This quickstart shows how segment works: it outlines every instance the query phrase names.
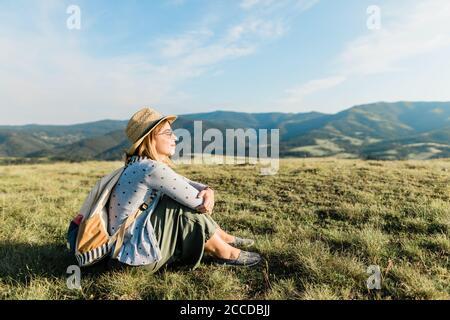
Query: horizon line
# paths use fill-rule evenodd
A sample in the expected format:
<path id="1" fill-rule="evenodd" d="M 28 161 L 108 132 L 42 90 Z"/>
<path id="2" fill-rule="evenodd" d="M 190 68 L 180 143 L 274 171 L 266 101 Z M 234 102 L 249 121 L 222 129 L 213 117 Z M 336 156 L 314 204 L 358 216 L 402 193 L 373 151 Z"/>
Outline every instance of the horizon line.
<path id="1" fill-rule="evenodd" d="M 390 101 L 386 101 L 380 100 L 380 101 L 358 104 L 357 104 L 334 113 L 326 113 L 312 110 L 303 112 L 282 112 L 278 111 L 256 112 L 250 112 L 230 110 L 224 110 L 218 109 L 210 111 L 203 112 L 199 112 L 185 113 L 177 115 L 179 117 L 196 114 L 205 114 L 209 113 L 220 112 L 252 114 L 300 114 L 317 113 L 325 115 L 335 115 L 340 113 L 351 109 L 356 107 L 360 107 L 370 105 L 380 104 L 413 103 L 450 103 L 450 101 L 428 101 L 422 100 L 412 101 L 406 100 Z M 120 119 L 102 118 L 104 119 L 90 120 L 85 122 L 69 123 L 56 124 L 46 123 L 35 123 L 13 124 L 4 124 L 0 123 L 0 127 L 14 127 L 37 126 L 73 126 L 106 121 L 128 121 L 128 119 Z"/>

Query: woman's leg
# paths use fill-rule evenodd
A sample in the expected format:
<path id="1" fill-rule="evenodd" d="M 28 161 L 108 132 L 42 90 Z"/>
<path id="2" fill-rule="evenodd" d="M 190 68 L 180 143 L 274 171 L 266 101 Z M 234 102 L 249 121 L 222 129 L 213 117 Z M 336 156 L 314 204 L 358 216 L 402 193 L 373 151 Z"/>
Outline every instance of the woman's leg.
<path id="1" fill-rule="evenodd" d="M 218 234 L 222 239 L 222 240 L 228 244 L 232 245 L 234 247 L 246 247 L 251 246 L 254 244 L 254 240 L 250 239 L 245 239 L 236 237 L 229 234 L 222 229 L 217 225 L 216 224 L 216 229 Z"/>
<path id="2" fill-rule="evenodd" d="M 209 253 L 219 258 L 228 259 L 237 259 L 239 256 L 241 250 L 233 247 L 223 240 L 220 235 L 219 229 L 217 229 L 215 233 L 209 239 L 205 244 L 204 249 Z"/>
<path id="3" fill-rule="evenodd" d="M 222 229 L 219 227 L 218 226 L 217 231 L 218 235 L 227 243 L 230 243 L 234 241 L 235 240 L 235 236 L 233 236 L 227 233 Z"/>

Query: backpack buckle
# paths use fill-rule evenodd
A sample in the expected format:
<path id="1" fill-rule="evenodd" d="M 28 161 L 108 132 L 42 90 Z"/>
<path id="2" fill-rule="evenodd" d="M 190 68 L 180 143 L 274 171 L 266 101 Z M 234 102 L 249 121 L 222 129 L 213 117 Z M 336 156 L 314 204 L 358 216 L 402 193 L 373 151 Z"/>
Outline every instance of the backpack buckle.
<path id="1" fill-rule="evenodd" d="M 138 208 L 142 211 L 145 211 L 148 207 L 149 206 L 145 203 L 142 203 L 140 207 Z"/>

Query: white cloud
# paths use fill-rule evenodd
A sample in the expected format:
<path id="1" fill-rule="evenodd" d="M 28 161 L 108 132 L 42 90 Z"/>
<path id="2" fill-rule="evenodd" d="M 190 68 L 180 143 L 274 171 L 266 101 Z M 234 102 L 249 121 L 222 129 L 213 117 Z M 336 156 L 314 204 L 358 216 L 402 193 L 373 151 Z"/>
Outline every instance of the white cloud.
<path id="1" fill-rule="evenodd" d="M 308 81 L 307 83 L 285 90 L 286 97 L 279 102 L 285 107 L 290 108 L 294 107 L 295 108 L 302 107 L 304 102 L 305 97 L 313 94 L 317 92 L 325 90 L 336 86 L 340 84 L 347 79 L 343 76 L 334 76 L 325 78 Z"/>
<path id="2" fill-rule="evenodd" d="M 298 0 L 296 4 L 296 5 L 300 10 L 301 11 L 305 11 L 311 8 L 317 4 L 318 4 L 320 0 Z"/>
<path id="3" fill-rule="evenodd" d="M 163 57 L 168 59 L 164 68 L 166 74 L 172 74 L 172 78 L 174 83 L 194 77 L 197 77 L 208 71 L 216 72 L 213 69 L 222 62 L 228 60 L 248 56 L 256 52 L 259 47 L 263 46 L 265 41 L 278 38 L 284 34 L 284 30 L 281 22 L 277 21 L 264 21 L 260 19 L 251 17 L 231 26 L 220 36 L 211 37 L 215 34 L 211 30 L 191 31 L 177 37 L 164 39 L 160 39 L 158 42 L 161 46 L 158 45 L 160 53 Z"/>
<path id="4" fill-rule="evenodd" d="M 450 2 L 446 0 L 432 0 L 413 4 L 409 10 L 404 8 L 395 13 L 393 17 L 387 21 L 383 17 L 384 7 L 381 7 L 382 29 L 378 31 L 371 31 L 349 43 L 346 48 L 339 56 L 338 61 L 341 66 L 341 71 L 350 74 L 373 74 L 399 70 L 402 61 L 416 56 L 423 55 L 450 46 Z"/>
<path id="5" fill-rule="evenodd" d="M 256 36 L 262 39 L 276 38 L 282 36 L 286 31 L 285 27 L 282 21 L 278 20 L 266 21 L 262 19 L 254 18 L 249 18 L 241 23 L 236 25 L 232 27 L 228 30 L 228 34 L 226 40 L 228 42 L 234 42 L 242 39 L 248 36 Z"/>
<path id="6" fill-rule="evenodd" d="M 334 75 L 309 81 L 294 87 L 285 91 L 285 96 L 277 101 L 291 110 L 309 109 L 313 106 L 305 106 L 306 99 L 310 103 L 314 100 L 310 96 L 333 88 L 345 82 L 354 82 L 356 86 L 360 85 L 363 78 L 376 75 L 407 71 L 413 65 L 416 58 L 417 64 L 430 64 L 426 56 L 444 50 L 450 49 L 450 2 L 446 0 L 431 0 L 411 3 L 409 7 L 401 7 L 397 8 L 386 5 L 381 7 L 381 30 L 367 31 L 367 33 L 349 42 L 343 51 L 336 57 Z M 370 94 L 370 99 L 381 100 L 385 97 L 397 97 L 391 99 L 404 100 L 403 92 L 398 86 L 396 95 L 386 91 L 381 96 L 378 90 L 375 98 Z M 437 92 L 432 88 L 426 89 L 425 85 L 423 91 L 408 94 L 413 99 L 420 100 L 433 97 L 428 92 Z M 356 89 L 346 101 L 355 101 L 359 95 Z M 441 98 L 443 94 L 437 94 L 435 99 Z M 415 77 L 420 79 L 421 75 L 416 73 Z M 433 87 L 440 87 L 437 81 Z M 320 98 L 316 101 L 330 99 Z"/>
<path id="7" fill-rule="evenodd" d="M 216 36 L 213 31 L 206 28 L 188 31 L 181 35 L 156 41 L 154 47 L 158 49 L 159 58 L 155 57 L 155 51 L 137 54 L 123 54 L 111 57 L 98 57 L 81 48 L 78 39 L 84 30 L 72 32 L 63 27 L 57 28 L 47 19 L 36 18 L 32 28 L 16 28 L 13 14 L 3 21 L 0 33 L 0 95 L 2 99 L 2 109 L 7 107 L 11 112 L 2 120 L 11 123 L 71 123 L 103 118 L 126 118 L 132 110 L 144 104 L 153 105 L 176 105 L 189 99 L 189 94 L 178 92 L 178 86 L 188 79 L 199 76 L 209 71 L 216 72 L 214 68 L 224 61 L 253 54 L 263 42 L 266 36 L 277 36 L 276 25 L 273 32 L 269 21 L 257 29 L 242 22 L 236 24 L 246 26 L 245 37 L 230 38 L 227 31 L 221 36 Z M 65 11 L 62 5 L 49 9 L 44 2 L 46 7 L 40 11 L 47 16 L 50 10 Z"/>
<path id="8" fill-rule="evenodd" d="M 302 12 L 307 10 L 311 8 L 321 0 L 244 0 L 240 2 L 240 7 L 244 10 L 248 11 L 253 10 L 259 10 L 263 12 L 270 12 L 275 10 L 279 10 L 282 8 L 288 8 L 295 11 Z"/>
<path id="9" fill-rule="evenodd" d="M 240 7 L 244 9 L 250 9 L 256 6 L 261 4 L 262 3 L 266 4 L 266 5 L 271 3 L 274 0 L 244 0 L 240 2 Z"/>
<path id="10" fill-rule="evenodd" d="M 29 20 L 16 18 L 21 13 L 10 6 L 11 11 L 1 10 L 0 15 L 0 95 L 2 99 L 2 114 L 8 114 L 1 121 L 11 123 L 73 123 L 105 118 L 125 118 L 138 107 L 144 104 L 168 107 L 183 105 L 190 97 L 189 92 L 179 92 L 180 85 L 186 81 L 209 72 L 213 75 L 218 73 L 222 62 L 254 54 L 265 44 L 284 35 L 288 27 L 284 17 L 292 9 L 273 4 L 276 8 L 259 12 L 246 12 L 241 16 L 232 19 L 225 29 L 211 29 L 206 21 L 203 26 L 172 37 L 153 39 L 152 50 L 135 54 L 123 54 L 105 57 L 92 54 L 79 42 L 86 41 L 89 34 L 86 28 L 88 21 L 83 19 L 81 31 L 70 31 L 65 28 L 65 22 L 58 13 L 65 14 L 65 4 L 54 1 L 33 2 L 29 10 L 36 13 Z M 271 1 L 262 1 L 260 5 L 271 7 Z M 210 21 L 212 16 L 210 11 L 206 16 Z M 174 5 L 183 3 L 175 0 Z"/>
<path id="11" fill-rule="evenodd" d="M 161 54 L 165 57 L 169 58 L 173 58 L 178 57 L 199 47 L 208 39 L 213 36 L 213 32 L 210 30 L 202 30 L 198 31 L 192 31 L 177 37 L 166 39 L 160 40 L 160 44 L 157 46 L 160 46 Z"/>
<path id="12" fill-rule="evenodd" d="M 10 123 L 28 123 L 32 122 L 49 123 L 71 123 L 102 118 L 122 118 L 137 106 L 157 103 L 169 95 L 173 84 L 173 76 L 163 68 L 148 62 L 145 56 L 132 55 L 108 58 L 101 58 L 90 55 L 82 50 L 76 40 L 62 30 L 53 32 L 51 37 L 44 33 L 24 32 L 7 32 L 4 28 L 0 38 L 0 95 L 2 99 L 2 114 L 8 114 L 1 119 Z"/>

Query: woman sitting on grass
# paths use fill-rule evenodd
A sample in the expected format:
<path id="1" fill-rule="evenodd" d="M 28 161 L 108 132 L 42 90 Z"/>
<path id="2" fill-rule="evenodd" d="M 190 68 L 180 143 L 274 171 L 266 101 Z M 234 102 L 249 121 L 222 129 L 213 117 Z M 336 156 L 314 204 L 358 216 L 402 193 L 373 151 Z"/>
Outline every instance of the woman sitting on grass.
<path id="1" fill-rule="evenodd" d="M 260 262 L 261 258 L 259 254 L 241 250 L 235 247 L 251 246 L 255 241 L 232 236 L 221 229 L 211 216 L 214 204 L 214 192 L 210 187 L 190 180 L 178 174 L 171 169 L 172 164 L 170 157 L 175 153 L 176 139 L 170 125 L 177 117 L 173 115 L 165 116 L 150 108 L 143 108 L 132 116 L 127 125 L 126 133 L 132 144 L 127 156 L 126 167 L 114 188 L 109 199 L 109 231 L 112 235 L 125 220 L 129 214 L 133 213 L 145 200 L 152 191 L 162 191 L 161 195 L 155 207 L 149 206 L 128 229 L 124 237 L 123 245 L 117 257 L 109 262 L 110 266 L 124 265 L 145 266 L 150 272 L 155 272 L 165 265 L 176 264 L 193 265 L 194 269 L 199 265 L 205 251 L 210 255 L 213 262 L 226 265 L 253 266 Z"/>

